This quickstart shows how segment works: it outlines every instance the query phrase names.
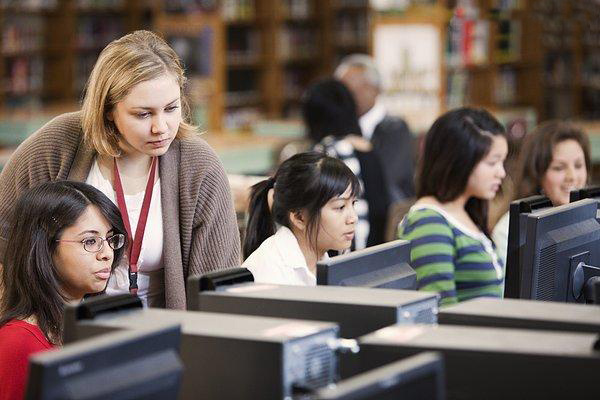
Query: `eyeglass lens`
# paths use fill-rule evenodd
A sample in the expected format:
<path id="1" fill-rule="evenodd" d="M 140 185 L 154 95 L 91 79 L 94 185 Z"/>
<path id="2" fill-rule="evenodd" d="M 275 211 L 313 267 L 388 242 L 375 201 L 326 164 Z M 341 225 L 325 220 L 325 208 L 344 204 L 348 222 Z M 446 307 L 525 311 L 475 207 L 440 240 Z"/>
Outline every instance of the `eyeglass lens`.
<path id="1" fill-rule="evenodd" d="M 101 250 L 103 245 L 104 240 L 106 240 L 109 246 L 114 250 L 116 250 L 122 247 L 125 239 L 123 234 L 116 234 L 106 239 L 104 239 L 98 236 L 95 236 L 85 239 L 83 243 L 86 251 L 93 252 L 97 252 Z"/>

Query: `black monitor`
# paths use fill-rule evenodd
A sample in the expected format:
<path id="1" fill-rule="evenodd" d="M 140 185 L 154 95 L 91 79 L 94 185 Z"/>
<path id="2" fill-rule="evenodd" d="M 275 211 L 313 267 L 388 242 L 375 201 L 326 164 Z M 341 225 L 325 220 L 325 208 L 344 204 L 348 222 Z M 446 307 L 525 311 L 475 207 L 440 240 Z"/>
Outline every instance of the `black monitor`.
<path id="1" fill-rule="evenodd" d="M 178 354 L 181 336 L 180 326 L 169 324 L 161 328 L 124 331 L 109 333 L 83 341 L 67 345 L 60 349 L 31 356 L 26 400 L 98 400 L 177 399 L 183 370 Z"/>
<path id="2" fill-rule="evenodd" d="M 596 219 L 597 200 L 585 199 L 579 201 L 536 213 L 527 216 L 527 238 L 523 253 L 520 297 L 528 299 L 565 302 L 593 302 L 594 287 L 600 276 L 600 224 Z"/>
<path id="3" fill-rule="evenodd" d="M 587 198 L 593 199 L 597 201 L 598 208 L 596 218 L 600 223 L 600 186 L 589 186 L 584 188 L 571 191 L 570 194 L 570 203 L 584 199 L 589 199 Z"/>
<path id="4" fill-rule="evenodd" d="M 509 227 L 507 253 L 505 273 L 505 284 L 504 297 L 509 298 L 520 298 L 520 279 L 522 249 L 525 244 L 526 237 L 525 230 L 526 217 L 531 213 L 552 207 L 552 203 L 547 197 L 538 195 L 529 197 L 511 202 L 509 210 Z"/>
<path id="5" fill-rule="evenodd" d="M 572 190 L 570 193 L 570 202 L 573 202 L 588 198 L 597 199 L 595 200 L 600 200 L 600 186 L 590 186 L 580 189 Z"/>
<path id="6" fill-rule="evenodd" d="M 495 400 L 518 399 L 563 399 L 596 398 L 598 383 L 598 371 L 600 367 L 600 352 L 596 349 L 597 333 L 558 332 L 466 326 L 440 325 L 436 326 L 416 325 L 387 327 L 359 339 L 360 351 L 354 356 L 358 358 L 357 374 L 426 351 L 435 351 L 443 354 L 445 369 L 446 394 L 449 399 Z"/>
<path id="7" fill-rule="evenodd" d="M 390 400 L 394 399 L 411 400 L 441 400 L 445 398 L 444 364 L 440 354 L 433 352 L 423 352 L 355 376 L 340 382 L 333 386 L 317 391 L 314 397 L 315 400 Z"/>
<path id="8" fill-rule="evenodd" d="M 415 272 L 409 264 L 410 260 L 410 241 L 396 240 L 390 242 L 330 258 L 317 263 L 317 285 L 354 286 L 377 288 L 402 289 L 416 289 L 417 285 Z"/>
<path id="9" fill-rule="evenodd" d="M 584 304 L 537 301 L 522 299 L 509 299 L 487 298 L 482 297 L 444 307 L 438 312 L 438 322 L 443 325 L 451 325 L 474 326 L 539 330 L 600 333 L 600 313 L 598 309 Z"/>

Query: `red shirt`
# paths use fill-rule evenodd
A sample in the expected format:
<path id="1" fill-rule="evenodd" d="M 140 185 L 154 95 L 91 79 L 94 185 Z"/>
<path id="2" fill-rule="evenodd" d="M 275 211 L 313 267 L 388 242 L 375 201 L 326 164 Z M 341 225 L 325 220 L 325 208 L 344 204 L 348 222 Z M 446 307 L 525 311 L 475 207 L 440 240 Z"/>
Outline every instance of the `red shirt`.
<path id="1" fill-rule="evenodd" d="M 26 382 L 28 374 L 28 361 L 31 354 L 54 348 L 37 326 L 20 320 L 11 320 L 0 328 L 0 400 L 6 400 L 23 399 L 25 392 Z"/>

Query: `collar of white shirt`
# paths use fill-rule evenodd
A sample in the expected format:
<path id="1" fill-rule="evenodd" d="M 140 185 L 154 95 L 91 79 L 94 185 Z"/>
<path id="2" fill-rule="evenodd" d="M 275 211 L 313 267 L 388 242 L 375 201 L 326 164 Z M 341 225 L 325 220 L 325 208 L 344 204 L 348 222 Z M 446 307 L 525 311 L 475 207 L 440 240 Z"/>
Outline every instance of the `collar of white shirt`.
<path id="1" fill-rule="evenodd" d="M 301 250 L 297 240 L 292 231 L 288 228 L 282 225 L 277 231 L 275 235 L 276 239 L 274 242 L 276 247 L 287 267 L 293 268 L 298 273 L 306 276 L 307 280 L 313 284 L 316 284 L 316 277 L 308 268 L 305 257 Z"/>
<path id="2" fill-rule="evenodd" d="M 386 110 L 384 106 L 381 101 L 377 101 L 373 107 L 368 111 L 360 117 L 359 122 L 361 129 L 363 137 L 367 139 L 367 140 L 371 140 L 375 129 L 378 124 L 385 118 L 386 114 Z"/>

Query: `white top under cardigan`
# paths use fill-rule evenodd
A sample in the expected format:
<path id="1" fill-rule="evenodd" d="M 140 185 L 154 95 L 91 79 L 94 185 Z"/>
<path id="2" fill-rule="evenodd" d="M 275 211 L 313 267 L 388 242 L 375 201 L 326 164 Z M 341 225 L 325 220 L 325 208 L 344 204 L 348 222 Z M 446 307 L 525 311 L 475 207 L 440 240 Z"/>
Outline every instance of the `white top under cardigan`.
<path id="1" fill-rule="evenodd" d="M 242 267 L 249 269 L 253 274 L 255 282 L 263 283 L 289 285 L 310 286 L 316 286 L 316 277 L 308 268 L 306 261 L 295 236 L 289 228 L 281 226 L 275 234 L 267 238 L 243 263 Z"/>
<path id="2" fill-rule="evenodd" d="M 146 307 L 148 303 L 148 298 L 152 299 L 151 303 L 164 308 L 164 274 L 163 251 L 163 229 L 160 180 L 157 170 L 150 207 L 141 250 L 138 262 L 138 296 Z M 121 262 L 115 269 L 111 275 L 106 290 L 106 294 L 128 293 L 129 289 L 128 266 L 126 262 Z M 86 182 L 104 193 L 113 203 L 117 204 L 115 192 L 109 180 L 101 174 L 97 160 L 95 160 L 87 178 Z M 135 235 L 145 191 L 136 194 L 124 196 L 128 212 L 133 236 Z"/>

